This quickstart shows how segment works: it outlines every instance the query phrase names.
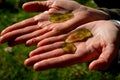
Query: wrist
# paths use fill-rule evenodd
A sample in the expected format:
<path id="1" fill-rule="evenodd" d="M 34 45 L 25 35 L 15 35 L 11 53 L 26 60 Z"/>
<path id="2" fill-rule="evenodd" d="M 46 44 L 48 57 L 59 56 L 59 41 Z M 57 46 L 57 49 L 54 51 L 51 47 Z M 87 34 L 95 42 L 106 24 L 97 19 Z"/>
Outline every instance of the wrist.
<path id="1" fill-rule="evenodd" d="M 115 24 L 120 30 L 120 21 L 118 20 L 113 20 L 115 19 L 111 20 L 114 24 L 115 22 Z"/>
<path id="2" fill-rule="evenodd" d="M 120 30 L 120 21 L 118 20 L 110 20 L 115 23 Z M 118 64 L 120 64 L 120 49 L 119 47 L 118 56 Z"/>

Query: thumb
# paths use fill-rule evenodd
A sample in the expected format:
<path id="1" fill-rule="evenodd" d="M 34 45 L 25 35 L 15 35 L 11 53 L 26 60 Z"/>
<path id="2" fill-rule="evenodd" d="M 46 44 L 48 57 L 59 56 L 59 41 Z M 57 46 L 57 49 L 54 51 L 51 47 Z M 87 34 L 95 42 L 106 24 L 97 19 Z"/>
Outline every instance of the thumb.
<path id="1" fill-rule="evenodd" d="M 90 63 L 89 68 L 91 70 L 105 70 L 109 67 L 109 63 L 102 58 L 98 58 L 100 59 L 94 60 L 94 61 Z"/>
<path id="2" fill-rule="evenodd" d="M 89 66 L 89 69 L 92 70 L 106 70 L 110 65 L 112 61 L 115 57 L 117 55 L 117 51 L 114 45 L 109 45 L 104 49 L 103 50 L 103 51 L 97 60 L 92 61 Z"/>
<path id="3" fill-rule="evenodd" d="M 25 11 L 30 12 L 41 12 L 49 9 L 49 5 L 47 1 L 32 1 L 30 2 L 24 3 L 22 7 Z"/>

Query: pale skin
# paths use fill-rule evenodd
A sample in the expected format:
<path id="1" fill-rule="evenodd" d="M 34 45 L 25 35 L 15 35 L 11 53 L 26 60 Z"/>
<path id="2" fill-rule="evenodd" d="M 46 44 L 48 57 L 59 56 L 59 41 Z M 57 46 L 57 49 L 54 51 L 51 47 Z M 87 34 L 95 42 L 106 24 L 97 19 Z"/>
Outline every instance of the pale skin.
<path id="1" fill-rule="evenodd" d="M 23 5 L 24 10 L 29 12 L 44 11 L 44 12 L 36 16 L 31 18 L 15 24 L 9 27 L 2 31 L 0 41 L 0 43 L 4 43 L 7 42 L 12 46 L 24 43 L 28 46 L 34 45 L 38 45 L 38 48 L 30 52 L 30 58 L 26 59 L 25 64 L 27 66 L 33 66 L 35 70 L 43 70 L 52 68 L 56 68 L 84 62 L 91 62 L 89 66 L 90 71 L 91 70 L 98 69 L 103 70 L 108 68 L 112 60 L 113 60 L 117 53 L 119 44 L 119 30 L 113 22 L 104 20 L 110 19 L 110 16 L 102 11 L 86 7 L 71 0 L 47 0 L 49 1 L 41 2 L 36 1 L 34 2 L 29 2 Z M 76 29 L 77 27 L 80 28 L 86 28 L 90 30 L 94 36 L 85 41 L 74 43 L 76 45 L 77 49 L 75 53 L 71 54 L 65 54 L 64 49 L 63 51 L 62 46 L 64 43 L 64 39 L 68 36 L 71 31 Z M 53 23 L 49 21 L 49 17 L 52 13 L 65 12 L 69 12 L 70 10 L 73 14 L 75 16 L 71 19 L 65 22 L 59 23 Z M 102 21 L 97 21 L 97 20 L 101 20 Z M 91 22 L 91 21 L 95 21 L 96 22 Z M 67 5 L 65 4 L 68 3 Z"/>
<path id="2" fill-rule="evenodd" d="M 12 25 L 3 30 L 1 33 L 0 43 L 3 43 L 8 42 L 9 45 L 12 46 L 24 43 L 26 43 L 26 46 L 30 46 L 35 45 L 40 41 L 45 38 L 61 34 L 63 34 L 63 30 L 65 34 L 66 33 L 85 23 L 90 22 L 95 20 L 108 19 L 111 17 L 106 13 L 102 11 L 88 7 L 82 5 L 74 1 L 70 0 L 50 0 L 46 1 L 42 1 L 44 2 L 36 1 L 26 3 L 23 5 L 23 9 L 28 12 L 38 12 L 42 11 L 44 12 L 33 17 L 22 21 L 18 23 Z M 66 12 L 71 12 L 74 16 L 73 18 L 67 21 L 60 23 L 54 23 L 49 21 L 49 18 L 51 14 L 56 13 L 64 13 Z"/>
<path id="3" fill-rule="evenodd" d="M 58 36 L 51 37 L 44 39 L 38 43 L 38 48 L 30 52 L 29 56 L 30 56 L 29 58 L 25 60 L 25 65 L 28 66 L 33 66 L 35 70 L 44 70 L 52 68 L 57 68 L 66 66 L 78 63 L 86 62 L 90 62 L 89 67 L 90 70 L 104 70 L 108 68 L 112 61 L 116 56 L 117 54 L 120 41 L 120 36 L 119 38 L 120 32 L 120 31 L 118 27 L 112 22 L 110 21 L 106 21 L 102 20 L 100 21 L 96 21 L 88 23 L 84 25 L 78 27 L 77 29 L 81 28 L 85 28 L 90 30 L 92 32 L 93 36 L 90 38 L 84 41 L 80 42 L 74 42 L 77 48 L 76 52 L 72 54 L 66 54 L 64 50 L 63 51 L 62 46 L 65 42 L 65 36 L 66 38 L 67 34 L 62 34 Z"/>

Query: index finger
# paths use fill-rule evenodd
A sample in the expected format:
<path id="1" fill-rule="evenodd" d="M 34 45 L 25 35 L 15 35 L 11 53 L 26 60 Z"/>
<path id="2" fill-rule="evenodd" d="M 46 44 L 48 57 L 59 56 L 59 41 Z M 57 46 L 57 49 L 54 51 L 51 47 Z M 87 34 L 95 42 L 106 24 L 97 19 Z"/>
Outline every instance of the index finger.
<path id="1" fill-rule="evenodd" d="M 23 28 L 29 26 L 37 24 L 38 21 L 34 20 L 34 18 L 31 18 L 27 19 L 12 25 L 8 27 L 1 32 L 1 35 L 7 34 L 6 33 L 14 30 Z"/>

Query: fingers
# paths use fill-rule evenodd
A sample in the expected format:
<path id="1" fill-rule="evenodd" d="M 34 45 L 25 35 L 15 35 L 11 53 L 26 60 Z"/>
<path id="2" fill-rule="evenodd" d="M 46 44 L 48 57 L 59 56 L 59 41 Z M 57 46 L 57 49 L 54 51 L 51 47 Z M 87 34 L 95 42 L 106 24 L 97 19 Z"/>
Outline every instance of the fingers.
<path id="1" fill-rule="evenodd" d="M 81 44 L 78 48 L 75 53 L 71 54 L 67 53 L 61 48 L 64 43 L 65 42 L 58 42 L 50 45 L 48 45 L 41 47 L 39 47 L 39 48 L 35 50 L 30 53 L 30 58 L 26 59 L 25 64 L 27 66 L 34 66 L 34 69 L 37 70 L 44 70 L 54 68 L 59 68 L 67 66 L 78 63 L 83 62 L 87 62 L 95 59 L 98 54 L 92 50 L 86 49 L 86 47 L 84 43 Z"/>
<path id="2" fill-rule="evenodd" d="M 30 26 L 20 29 L 14 30 L 5 34 L 1 36 L 0 41 L 0 43 L 4 43 L 10 40 L 12 40 L 16 39 L 16 38 L 26 34 L 28 34 L 38 29 L 38 26 L 36 25 L 32 26 Z"/>
<path id="3" fill-rule="evenodd" d="M 74 62 L 78 62 L 75 60 L 77 60 L 76 56 L 75 56 L 71 54 L 68 54 L 64 55 L 57 57 L 52 58 L 41 61 L 35 64 L 34 63 L 34 67 L 33 65 L 34 69 L 38 71 L 39 70 L 45 70 L 53 68 L 60 68 L 74 64 L 76 63 Z"/>
<path id="4" fill-rule="evenodd" d="M 7 33 L 8 32 L 10 32 L 17 29 L 21 29 L 27 26 L 31 26 L 37 24 L 37 21 L 32 18 L 28 18 L 30 19 L 27 19 L 23 21 L 20 22 L 8 27 L 1 32 L 1 35 L 3 35 Z"/>
<path id="5" fill-rule="evenodd" d="M 62 49 L 55 49 L 55 50 L 47 52 L 43 54 L 36 55 L 27 59 L 25 62 L 26 67 L 27 66 L 31 66 L 35 64 L 35 63 L 43 60 L 46 59 L 54 57 L 59 56 L 65 53 L 64 52 Z"/>
<path id="6" fill-rule="evenodd" d="M 24 43 L 28 40 L 31 40 L 29 39 L 33 38 L 37 36 L 40 36 L 45 33 L 50 31 L 46 28 L 42 28 L 44 29 L 38 29 L 37 31 L 37 29 L 34 31 L 30 33 L 18 36 L 15 38 L 8 41 L 9 46 L 12 46 Z M 33 29 L 34 29 L 34 28 L 33 27 Z"/>
<path id="7" fill-rule="evenodd" d="M 38 36 L 35 38 L 31 39 L 26 42 L 26 46 L 30 46 L 35 45 L 39 42 L 44 39 L 52 36 L 56 36 L 57 35 L 57 31 L 56 30 L 52 30 L 48 32 L 43 35 L 39 36 Z"/>
<path id="8" fill-rule="evenodd" d="M 38 43 L 37 47 L 38 45 L 38 47 L 46 45 L 51 44 L 55 42 L 64 41 L 67 35 L 59 35 L 61 36 L 57 36 L 46 38 Z"/>
<path id="9" fill-rule="evenodd" d="M 28 2 L 24 4 L 23 5 L 22 7 L 25 11 L 30 12 L 36 12 L 45 11 L 49 9 L 49 4 L 51 4 L 47 2 L 49 1 L 35 1 L 31 2 Z"/>
<path id="10" fill-rule="evenodd" d="M 39 29 L 37 25 L 32 25 L 34 26 L 30 26 L 20 29 L 14 30 L 3 35 L 2 35 L 0 39 L 0 43 L 4 43 L 8 41 L 9 42 L 10 41 L 12 45 L 12 41 L 14 41 L 15 43 L 15 38 L 17 42 L 17 38 L 19 42 L 21 39 L 21 41 L 24 40 L 28 39 L 28 36 L 27 36 L 23 38 L 20 37 L 27 35 L 26 34 L 30 35 L 28 34 L 30 34 L 36 30 L 40 30 Z M 31 35 L 31 37 L 32 37 L 32 36 Z M 23 41 L 23 42 L 24 42 L 25 41 Z"/>
<path id="11" fill-rule="evenodd" d="M 34 65 L 34 69 L 38 71 L 39 70 L 44 70 L 52 68 L 57 68 L 67 66 L 73 64 L 75 63 L 73 62 L 77 62 L 78 57 L 77 59 L 76 56 L 73 54 L 63 54 L 62 51 L 56 50 L 56 54 L 52 52 L 53 53 L 49 54 L 50 55 L 52 55 L 51 58 L 44 59 L 35 63 Z M 54 55 L 60 55 L 58 56 L 54 57 L 56 56 L 52 57 Z M 25 65 L 26 63 L 28 61 L 25 61 Z M 36 61 L 37 61 L 37 60 L 36 59 Z M 48 55 L 47 55 L 47 56 L 48 56 Z"/>
<path id="12" fill-rule="evenodd" d="M 116 55 L 116 50 L 117 48 L 113 45 L 108 45 L 110 46 L 106 46 L 106 47 L 101 54 L 98 59 L 91 62 L 89 66 L 89 69 L 92 70 L 103 70 L 107 69 Z"/>
<path id="13" fill-rule="evenodd" d="M 35 55 L 39 55 L 38 54 L 47 52 L 51 51 L 55 49 L 62 48 L 62 47 L 64 44 L 63 40 L 62 42 L 57 42 L 50 45 L 46 45 L 41 47 L 39 47 L 36 49 L 30 52 L 29 56 L 31 57 Z"/>
<path id="14" fill-rule="evenodd" d="M 57 42 L 50 45 L 46 45 L 38 48 L 35 50 L 31 52 L 30 53 L 30 58 L 26 59 L 25 61 L 25 65 L 28 66 L 33 66 L 34 64 L 34 69 L 37 70 L 43 70 L 43 68 L 46 69 L 56 67 L 61 67 L 66 66 L 71 64 L 71 60 L 74 64 L 74 62 L 77 62 L 79 61 L 77 60 L 76 59 L 79 59 L 78 57 L 76 58 L 75 57 L 77 56 L 73 54 L 66 54 L 64 50 L 62 48 L 63 44 L 64 46 L 64 41 L 60 42 Z M 75 60 L 73 62 L 73 59 L 75 59 Z M 63 56 L 66 55 L 66 57 Z M 47 60 L 47 64 L 46 62 Z M 73 55 L 75 56 L 72 56 Z"/>
<path id="15" fill-rule="evenodd" d="M 28 58 L 26 64 L 27 66 L 31 66 L 37 62 L 42 60 L 45 59 L 58 56 L 62 55 L 64 52 L 65 51 L 61 49 L 63 48 L 61 48 L 64 43 L 65 42 L 60 42 L 56 43 L 49 45 L 41 47 L 38 48 L 31 52 L 30 53 L 30 58 Z"/>

